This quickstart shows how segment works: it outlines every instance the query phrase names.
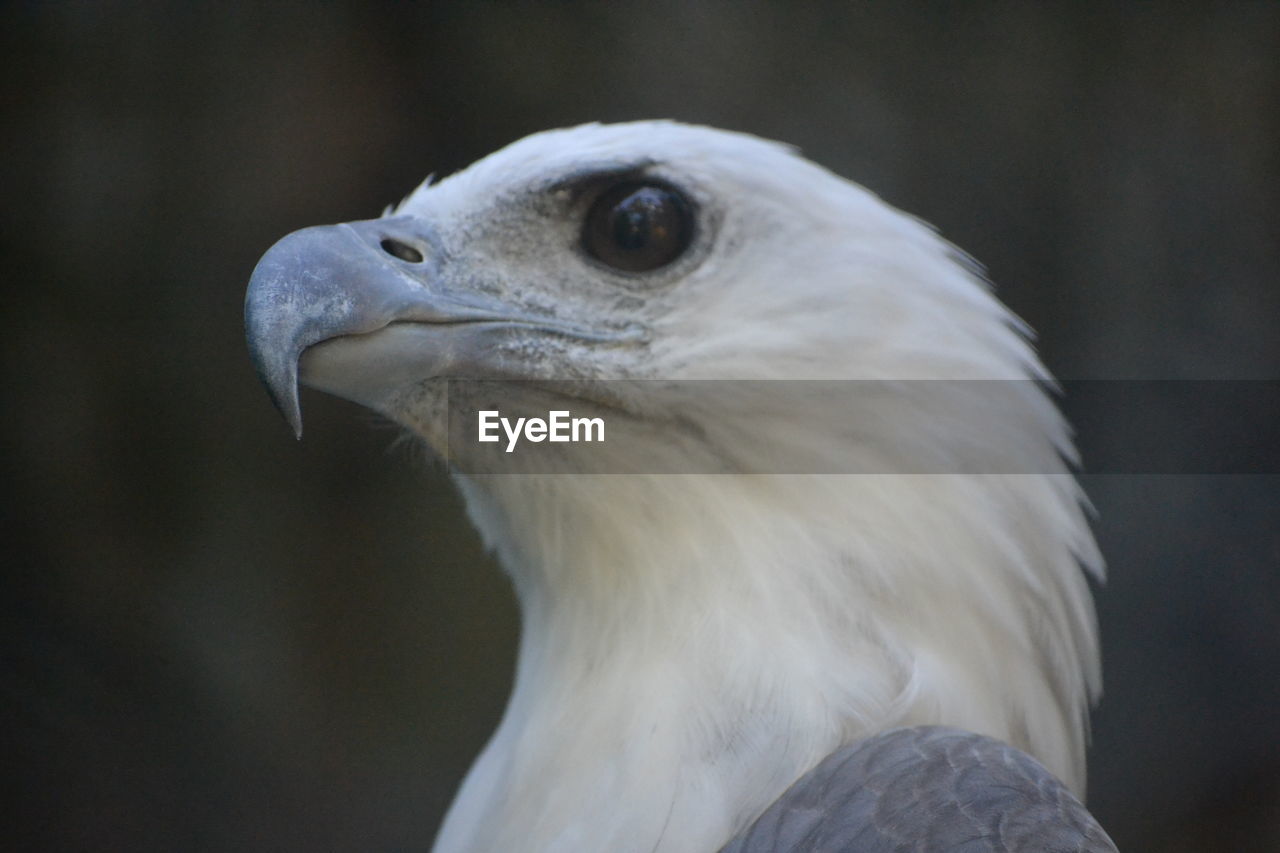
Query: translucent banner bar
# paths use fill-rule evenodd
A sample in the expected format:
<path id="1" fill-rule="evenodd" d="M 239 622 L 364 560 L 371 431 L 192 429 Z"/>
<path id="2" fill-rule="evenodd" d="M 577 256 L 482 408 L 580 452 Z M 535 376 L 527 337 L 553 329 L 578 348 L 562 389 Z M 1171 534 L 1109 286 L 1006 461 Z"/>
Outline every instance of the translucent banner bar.
<path id="1" fill-rule="evenodd" d="M 451 380 L 447 382 L 447 459 L 458 471 L 471 474 L 627 473 L 644 474 L 1266 474 L 1280 473 L 1280 381 L 1162 381 L 1106 380 L 1068 381 L 1053 389 L 1029 380 L 803 381 L 706 380 L 528 381 Z"/>

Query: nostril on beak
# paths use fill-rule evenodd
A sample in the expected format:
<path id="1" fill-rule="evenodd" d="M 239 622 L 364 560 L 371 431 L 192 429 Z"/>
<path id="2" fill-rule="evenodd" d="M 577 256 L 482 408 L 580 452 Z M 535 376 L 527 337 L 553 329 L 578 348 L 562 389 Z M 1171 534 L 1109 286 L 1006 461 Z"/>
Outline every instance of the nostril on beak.
<path id="1" fill-rule="evenodd" d="M 424 259 L 423 254 L 417 249 L 401 241 L 391 238 L 383 238 L 380 243 L 381 248 L 389 254 L 403 261 L 410 263 L 421 263 Z"/>

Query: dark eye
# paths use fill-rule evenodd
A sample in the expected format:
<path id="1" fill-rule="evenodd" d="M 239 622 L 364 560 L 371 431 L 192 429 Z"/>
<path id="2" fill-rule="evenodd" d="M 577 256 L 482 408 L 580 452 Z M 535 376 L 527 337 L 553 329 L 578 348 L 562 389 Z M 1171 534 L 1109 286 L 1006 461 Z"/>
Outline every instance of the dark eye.
<path id="1" fill-rule="evenodd" d="M 692 235 L 692 216 L 689 204 L 680 194 L 665 186 L 636 182 L 627 182 L 613 187 L 597 199 L 587 215 L 582 237 L 583 247 L 588 254 L 611 267 L 630 272 L 643 272 L 656 269 L 672 262 L 688 248 Z"/>

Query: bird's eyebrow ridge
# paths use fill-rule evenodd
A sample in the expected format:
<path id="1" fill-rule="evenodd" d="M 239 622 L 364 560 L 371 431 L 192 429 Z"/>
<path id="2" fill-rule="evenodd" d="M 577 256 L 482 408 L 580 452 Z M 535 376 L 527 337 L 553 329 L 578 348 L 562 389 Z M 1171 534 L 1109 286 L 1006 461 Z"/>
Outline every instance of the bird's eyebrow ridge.
<path id="1" fill-rule="evenodd" d="M 631 178 L 639 178 L 656 165 L 659 161 L 647 158 L 642 160 L 624 161 L 611 160 L 576 167 L 573 171 L 563 174 L 537 186 L 537 190 L 550 193 L 567 191 L 575 195 L 604 183 L 612 183 Z"/>

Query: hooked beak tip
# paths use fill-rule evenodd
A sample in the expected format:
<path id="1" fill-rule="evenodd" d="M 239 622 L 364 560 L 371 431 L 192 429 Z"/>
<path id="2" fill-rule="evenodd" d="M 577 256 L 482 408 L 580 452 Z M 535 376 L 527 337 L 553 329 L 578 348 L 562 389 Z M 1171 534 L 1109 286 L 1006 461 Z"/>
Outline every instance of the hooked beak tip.
<path id="1" fill-rule="evenodd" d="M 302 439 L 302 407 L 298 399 L 298 386 L 297 369 L 279 371 L 279 375 L 267 375 L 264 370 L 261 374 L 262 381 L 273 403 L 293 432 L 293 438 Z"/>
<path id="2" fill-rule="evenodd" d="M 302 419 L 299 399 L 297 357 L 292 341 L 281 344 L 273 335 L 265 334 L 250 321 L 247 326 L 250 356 L 258 376 L 275 407 L 285 420 L 296 437 L 300 439 L 302 434 Z"/>
<path id="3" fill-rule="evenodd" d="M 294 434 L 296 440 L 301 440 L 302 436 L 302 423 L 300 409 L 296 401 L 296 394 L 295 399 L 292 409 L 286 410 L 282 409 L 282 413 Z"/>

